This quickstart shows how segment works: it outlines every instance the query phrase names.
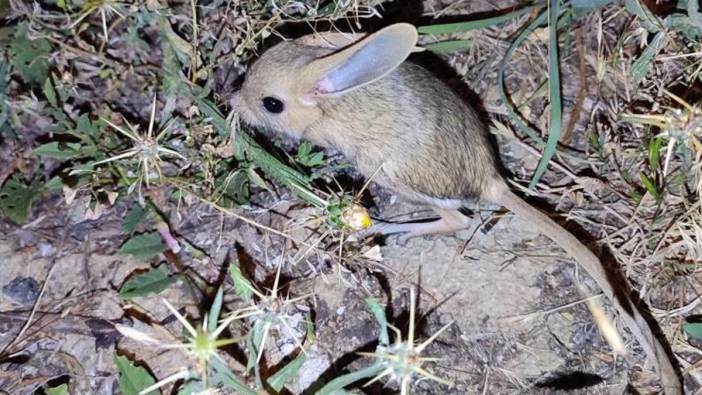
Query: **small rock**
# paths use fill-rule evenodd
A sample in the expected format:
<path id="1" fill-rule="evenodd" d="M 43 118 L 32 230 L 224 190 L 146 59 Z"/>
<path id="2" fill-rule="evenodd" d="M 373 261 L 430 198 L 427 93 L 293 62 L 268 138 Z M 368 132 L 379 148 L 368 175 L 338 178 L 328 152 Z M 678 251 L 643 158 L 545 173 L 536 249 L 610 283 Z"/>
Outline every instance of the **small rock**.
<path id="1" fill-rule="evenodd" d="M 52 245 L 48 243 L 39 243 L 39 249 L 41 256 L 46 258 L 47 257 L 54 255 L 56 252 L 56 248 Z"/>
<path id="2" fill-rule="evenodd" d="M 17 277 L 3 287 L 2 291 L 5 296 L 15 302 L 21 304 L 32 304 L 38 296 L 39 290 L 39 285 L 32 277 Z"/>

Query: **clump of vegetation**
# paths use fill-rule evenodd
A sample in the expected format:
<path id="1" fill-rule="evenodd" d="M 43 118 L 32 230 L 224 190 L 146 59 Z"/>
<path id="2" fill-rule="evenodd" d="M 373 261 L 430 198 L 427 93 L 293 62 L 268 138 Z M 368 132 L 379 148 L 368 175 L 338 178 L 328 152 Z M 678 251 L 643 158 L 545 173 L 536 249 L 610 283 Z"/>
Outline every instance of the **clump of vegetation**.
<path id="1" fill-rule="evenodd" d="M 387 377 L 392 382 L 398 383 L 402 395 L 409 394 L 412 384 L 421 380 L 431 380 L 449 386 L 453 385 L 448 381 L 437 377 L 426 369 L 425 364 L 439 361 L 439 358 L 423 356 L 426 349 L 441 333 L 449 327 L 452 323 L 447 324 L 421 343 L 415 341 L 415 327 L 416 295 L 415 290 L 411 288 L 409 306 L 409 326 L 406 339 L 402 340 L 402 331 L 387 322 L 387 318 L 384 311 L 375 299 L 366 300 L 380 326 L 380 332 L 376 352 L 359 354 L 373 358 L 374 362 L 364 369 L 344 375 L 339 376 L 321 389 L 318 393 L 320 395 L 333 394 L 337 393 L 353 382 L 370 377 L 374 377 L 367 382 L 366 386 Z M 394 331 L 394 342 L 391 343 L 388 328 Z"/>

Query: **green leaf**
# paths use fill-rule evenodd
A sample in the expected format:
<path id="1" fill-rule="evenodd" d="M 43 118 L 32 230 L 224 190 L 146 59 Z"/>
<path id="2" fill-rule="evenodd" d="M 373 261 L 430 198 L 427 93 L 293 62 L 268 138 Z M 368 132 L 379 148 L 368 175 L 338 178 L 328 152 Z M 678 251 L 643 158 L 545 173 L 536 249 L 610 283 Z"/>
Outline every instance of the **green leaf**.
<path id="1" fill-rule="evenodd" d="M 210 361 L 211 366 L 212 366 L 224 385 L 236 391 L 237 394 L 246 395 L 255 395 L 258 393 L 252 389 L 233 374 L 229 368 L 224 364 L 220 358 L 212 358 Z"/>
<path id="2" fill-rule="evenodd" d="M 46 388 L 46 395 L 68 395 L 68 385 L 66 384 L 62 384 L 56 387 Z"/>
<path id="3" fill-rule="evenodd" d="M 629 197 L 634 205 L 636 206 L 640 205 L 643 197 L 638 191 L 633 191 L 629 193 Z"/>
<path id="4" fill-rule="evenodd" d="M 153 232 L 135 236 L 130 239 L 119 249 L 119 253 L 132 255 L 137 258 L 151 258 L 166 250 L 166 247 L 162 240 L 161 235 L 157 232 Z"/>
<path id="5" fill-rule="evenodd" d="M 680 174 L 675 175 L 672 180 L 672 182 L 674 185 L 682 187 L 683 186 L 687 183 L 687 178 L 685 174 L 680 173 Z"/>
<path id="6" fill-rule="evenodd" d="M 417 27 L 418 34 L 444 34 L 462 32 L 485 28 L 505 22 L 530 11 L 536 7 L 534 6 L 530 6 L 521 9 L 497 16 L 470 21 L 453 23 L 437 24 Z"/>
<path id="7" fill-rule="evenodd" d="M 217 292 L 214 300 L 210 309 L 208 317 L 207 328 L 209 332 L 213 332 L 216 329 L 217 325 L 218 318 L 220 314 L 223 301 L 223 289 L 224 288 L 220 287 Z"/>
<path id="8" fill-rule="evenodd" d="M 462 51 L 472 48 L 473 44 L 472 40 L 445 40 L 424 45 L 423 47 L 433 52 L 440 53 Z"/>
<path id="9" fill-rule="evenodd" d="M 48 181 L 46 183 L 43 187 L 44 190 L 48 192 L 57 192 L 61 191 L 64 185 L 63 181 L 62 180 L 59 176 L 54 176 Z"/>
<path id="10" fill-rule="evenodd" d="M 215 105 L 211 102 L 203 98 L 195 97 L 199 110 L 206 116 L 211 119 L 213 125 L 215 129 L 222 137 L 228 137 L 232 132 L 225 118 L 219 111 Z M 237 145 L 235 143 L 235 148 Z"/>
<path id="11" fill-rule="evenodd" d="M 0 60 L 0 136 L 6 135 L 6 136 L 15 138 L 16 136 L 13 131 L 9 122 L 10 112 L 11 108 L 9 104 L 8 96 L 9 86 L 10 65 L 1 59 Z"/>
<path id="12" fill-rule="evenodd" d="M 57 108 L 58 108 L 58 103 L 56 95 L 56 92 L 52 84 L 51 79 L 52 78 L 47 78 L 45 81 L 43 89 L 44 94 L 52 107 Z"/>
<path id="13" fill-rule="evenodd" d="M 122 227 L 124 233 L 131 235 L 136 229 L 137 226 L 144 221 L 148 217 L 149 211 L 149 207 L 143 207 L 135 203 L 127 212 L 123 220 Z"/>
<path id="14" fill-rule="evenodd" d="M 33 186 L 27 186 L 15 178 L 11 178 L 5 182 L 4 186 L 0 190 L 0 212 L 16 224 L 21 224 L 27 221 L 33 201 L 39 196 L 40 188 Z"/>
<path id="15" fill-rule="evenodd" d="M 659 167 L 660 163 L 660 153 L 662 146 L 663 142 L 662 138 L 658 137 L 653 139 L 649 142 L 648 151 L 648 155 L 649 167 L 652 173 L 655 173 Z"/>
<path id="16" fill-rule="evenodd" d="M 664 24 L 667 29 L 681 33 L 690 40 L 697 41 L 702 35 L 702 27 L 693 23 L 692 19 L 686 15 L 680 14 L 670 14 L 664 20 Z"/>
<path id="17" fill-rule="evenodd" d="M 259 145 L 255 141 L 248 133 L 242 131 L 236 134 L 236 140 L 234 144 L 237 151 L 235 154 L 238 159 L 243 160 L 249 159 L 253 162 L 269 176 L 289 186 L 294 185 L 306 185 L 309 181 L 308 177 L 285 165 Z"/>
<path id="18" fill-rule="evenodd" d="M 202 393 L 205 389 L 203 383 L 200 381 L 193 381 L 195 380 L 187 382 L 180 387 L 178 391 L 178 395 L 197 395 Z M 209 383 L 210 387 L 214 385 L 214 383 Z"/>
<path id="19" fill-rule="evenodd" d="M 252 290 L 252 286 L 248 280 L 244 277 L 238 265 L 233 262 L 229 266 L 230 275 L 232 279 L 235 292 L 244 302 L 250 302 L 254 299 L 252 297 L 253 293 Z"/>
<path id="20" fill-rule="evenodd" d="M 82 114 L 78 119 L 76 123 L 76 133 L 83 136 L 96 138 L 98 136 L 100 128 L 99 127 L 98 122 L 91 122 L 88 114 Z"/>
<path id="21" fill-rule="evenodd" d="M 268 184 L 263 177 L 259 175 L 254 166 L 250 166 L 246 171 L 247 176 L 250 183 L 271 193 L 271 194 L 275 194 L 275 193 Z"/>
<path id="22" fill-rule="evenodd" d="M 511 101 L 507 93 L 506 82 L 507 67 L 512 57 L 516 51 L 536 29 L 543 25 L 547 20 L 548 14 L 544 8 L 538 16 L 522 29 L 514 40 L 513 40 L 499 64 L 498 73 L 498 89 L 499 95 L 509 118 L 517 127 L 532 140 L 534 144 L 543 149 L 546 144 L 541 137 L 539 132 L 528 125 L 517 111 L 516 107 Z M 567 152 L 560 152 L 561 155 L 571 160 L 578 162 L 584 162 L 580 156 L 570 154 Z M 565 23 L 568 21 L 567 14 L 558 21 Z"/>
<path id="23" fill-rule="evenodd" d="M 614 0 L 570 0 L 569 4 L 579 16 L 592 10 L 602 8 L 614 2 Z"/>
<path id="24" fill-rule="evenodd" d="M 702 340 L 702 322 L 696 322 L 692 323 L 684 323 L 683 326 L 683 330 L 690 336 L 698 340 Z"/>
<path id="25" fill-rule="evenodd" d="M 247 171 L 240 169 L 235 172 L 224 180 L 224 195 L 236 204 L 239 205 L 247 203 L 249 201 L 250 195 L 249 176 Z"/>
<path id="26" fill-rule="evenodd" d="M 699 0 L 688 0 L 686 9 L 689 18 L 692 24 L 698 28 L 702 30 L 702 15 L 699 11 Z"/>
<path id="27" fill-rule="evenodd" d="M 317 16 L 322 17 L 327 16 L 331 16 L 337 14 L 345 9 L 343 0 L 331 0 L 321 7 L 318 8 L 317 12 Z"/>
<path id="28" fill-rule="evenodd" d="M 547 13 L 543 10 L 539 16 L 521 30 L 517 37 L 512 41 L 500 63 L 498 71 L 499 92 L 502 102 L 505 103 L 505 108 L 511 121 L 540 147 L 543 147 L 545 144 L 539 133 L 528 125 L 517 112 L 508 97 L 505 82 L 505 76 L 508 62 L 515 51 L 535 30 L 547 20 Z"/>
<path id="29" fill-rule="evenodd" d="M 0 15 L 9 15 L 11 9 L 10 5 L 9 0 L 0 0 Z"/>
<path id="30" fill-rule="evenodd" d="M 637 83 L 643 79 L 647 75 L 653 64 L 655 56 L 660 52 L 663 47 L 664 40 L 667 33 L 663 32 L 658 32 L 641 54 L 631 66 L 631 73 L 633 80 Z"/>
<path id="31" fill-rule="evenodd" d="M 265 336 L 268 323 L 265 316 L 255 320 L 247 335 L 246 341 L 246 346 L 248 350 L 246 369 L 247 373 L 250 373 L 253 369 L 255 381 L 257 386 L 262 387 L 263 385 L 261 378 L 260 365 L 257 363 L 259 354 L 262 350 L 263 343 L 267 336 Z"/>
<path id="32" fill-rule="evenodd" d="M 295 157 L 296 161 L 304 166 L 309 167 L 315 167 L 321 165 L 323 162 L 323 154 L 321 151 L 316 153 L 312 153 L 312 145 L 308 142 L 303 142 L 299 147 Z"/>
<path id="33" fill-rule="evenodd" d="M 34 154 L 42 157 L 62 160 L 74 158 L 81 155 L 81 144 L 77 143 L 62 143 L 54 141 L 54 142 L 43 144 L 34 149 Z"/>
<path id="34" fill-rule="evenodd" d="M 50 42 L 44 38 L 38 38 L 32 41 L 28 37 L 28 23 L 20 23 L 17 28 L 15 38 L 11 45 L 10 49 L 12 65 L 17 70 L 24 81 L 35 86 L 39 86 L 48 78 L 49 63 L 48 59 L 52 49 Z"/>
<path id="35" fill-rule="evenodd" d="M 314 394 L 317 395 L 338 395 L 343 388 L 359 380 L 375 376 L 387 368 L 382 361 L 378 361 L 373 364 L 365 368 L 358 371 L 336 377 Z"/>
<path id="36" fill-rule="evenodd" d="M 642 172 L 639 173 L 640 179 L 642 183 L 648 192 L 650 194 L 654 197 L 656 201 L 659 201 L 661 197 L 661 193 L 657 187 L 652 179 Z"/>
<path id="37" fill-rule="evenodd" d="M 559 12 L 559 0 L 550 0 L 549 15 L 549 65 L 550 121 L 549 132 L 543 154 L 538 164 L 531 181 L 530 180 L 529 188 L 533 189 L 545 172 L 548 164 L 556 151 L 562 130 L 562 106 L 560 80 L 558 37 L 558 30 L 557 23 Z"/>
<path id="38" fill-rule="evenodd" d="M 307 167 L 315 167 L 320 165 L 323 163 L 324 157 L 323 153 L 322 151 L 311 154 L 311 155 L 306 162 Z"/>
<path id="39" fill-rule="evenodd" d="M 642 27 L 650 32 L 657 32 L 661 31 L 662 24 L 661 24 L 659 19 L 639 0 L 626 0 L 624 4 L 627 11 L 637 16 L 640 23 Z"/>
<path id="40" fill-rule="evenodd" d="M 305 157 L 309 155 L 312 149 L 312 144 L 306 141 L 299 145 L 297 152 L 297 156 L 301 157 Z"/>
<path id="41" fill-rule="evenodd" d="M 124 283 L 119 292 L 120 297 L 125 300 L 128 300 L 136 297 L 159 293 L 166 289 L 179 280 L 182 276 L 178 275 L 169 275 L 165 264 L 136 275 L 131 278 Z"/>
<path id="42" fill-rule="evenodd" d="M 305 361 L 305 354 L 301 352 L 297 357 L 274 374 L 268 378 L 267 382 L 269 386 L 277 392 L 281 392 L 286 383 L 290 381 L 297 373 L 304 363 Z"/>
<path id="43" fill-rule="evenodd" d="M 155 380 L 147 370 L 139 366 L 134 365 L 128 358 L 122 356 L 116 355 L 114 359 L 118 374 L 118 382 L 122 395 L 139 395 L 140 391 L 147 388 L 155 383 Z M 146 395 L 155 395 L 160 394 L 160 391 L 154 390 L 147 393 Z"/>
<path id="44" fill-rule="evenodd" d="M 235 137 L 234 145 L 236 159 L 242 162 L 252 162 L 268 176 L 290 188 L 300 198 L 317 207 L 323 207 L 326 203 L 312 192 L 309 187 L 310 178 L 291 168 L 266 151 L 263 147 L 254 140 L 250 133 L 245 130 L 239 129 L 232 131 L 226 120 L 215 106 L 207 100 L 200 97 L 192 96 L 202 113 L 209 117 L 213 125 L 221 136 L 228 136 L 233 133 Z"/>
<path id="45" fill-rule="evenodd" d="M 387 319 L 383 307 L 379 304 L 377 300 L 373 298 L 367 298 L 365 301 L 380 326 L 379 343 L 382 345 L 389 345 L 389 338 L 387 330 L 388 326 Z"/>
<path id="46" fill-rule="evenodd" d="M 161 37 L 171 50 L 173 50 L 176 58 L 182 65 L 187 65 L 191 60 L 190 58 L 191 54 L 188 41 L 186 41 L 175 32 L 168 19 L 164 17 L 158 19 L 159 32 Z"/>

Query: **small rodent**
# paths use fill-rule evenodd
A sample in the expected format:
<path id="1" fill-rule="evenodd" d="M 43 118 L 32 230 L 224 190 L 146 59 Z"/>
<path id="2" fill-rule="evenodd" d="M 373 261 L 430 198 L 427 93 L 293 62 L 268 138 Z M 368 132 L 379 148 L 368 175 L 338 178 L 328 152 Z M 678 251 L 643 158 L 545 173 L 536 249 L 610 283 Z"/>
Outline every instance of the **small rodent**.
<path id="1" fill-rule="evenodd" d="M 416 45 L 417 33 L 413 25 L 400 23 L 392 25 L 361 39 L 357 35 L 338 33 L 319 33 L 280 43 L 265 52 L 250 68 L 239 91 L 232 96 L 231 105 L 244 122 L 308 140 L 321 146 L 333 147 L 343 153 L 364 175 L 408 200 L 432 206 L 441 217 L 437 221 L 420 223 L 380 224 L 372 229 L 386 234 L 403 233 L 408 237 L 431 233 L 451 232 L 469 227 L 469 219 L 457 210 L 476 198 L 502 205 L 523 218 L 563 248 L 584 267 L 611 301 L 656 367 L 666 394 L 682 394 L 680 380 L 665 350 L 631 299 L 613 288 L 599 259 L 575 237 L 548 217 L 511 192 L 498 169 L 496 155 L 488 141 L 488 129 L 474 109 L 457 96 L 445 83 L 420 66 L 405 61 Z"/>

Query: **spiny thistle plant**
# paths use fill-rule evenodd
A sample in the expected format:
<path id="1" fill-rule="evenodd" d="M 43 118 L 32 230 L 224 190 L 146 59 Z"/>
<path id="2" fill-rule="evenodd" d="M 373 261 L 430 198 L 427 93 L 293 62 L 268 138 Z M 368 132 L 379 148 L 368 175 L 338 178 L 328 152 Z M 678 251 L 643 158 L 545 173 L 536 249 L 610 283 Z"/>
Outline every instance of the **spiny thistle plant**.
<path id="1" fill-rule="evenodd" d="M 702 121 L 702 108 L 698 104 L 692 105 L 681 98 L 669 92 L 664 90 L 665 94 L 683 107 L 679 108 L 663 107 L 665 113 L 659 114 L 625 114 L 623 119 L 632 124 L 655 126 L 659 128 L 660 132 L 657 137 L 667 138 L 668 142 L 666 156 L 664 163 L 664 175 L 668 175 L 669 164 L 677 144 L 681 143 L 693 151 L 698 159 L 702 154 Z"/>
<path id="2" fill-rule="evenodd" d="M 359 204 L 360 198 L 370 181 L 374 177 L 371 177 L 359 192 L 352 196 L 348 194 L 321 194 L 325 197 L 320 197 L 317 193 L 313 193 L 305 188 L 299 191 L 300 194 L 307 194 L 306 200 L 315 206 L 323 210 L 322 218 L 329 224 L 339 230 L 351 232 L 355 232 L 363 230 L 369 227 L 372 221 L 367 211 L 363 206 Z M 325 160 L 322 152 L 312 152 L 312 145 L 308 142 L 303 142 L 298 148 L 294 158 L 296 162 L 308 168 L 312 169 L 313 175 L 311 178 L 315 178 L 314 173 L 316 168 L 324 164 Z"/>
<path id="3" fill-rule="evenodd" d="M 357 199 L 351 199 L 346 196 L 341 196 L 343 197 L 328 201 L 325 209 L 327 221 L 342 231 L 356 232 L 364 230 L 371 226 L 372 221 L 365 207 L 356 202 Z"/>
<path id="4" fill-rule="evenodd" d="M 175 373 L 142 390 L 139 394 L 145 394 L 179 380 L 188 380 L 199 377 L 200 383 L 204 388 L 208 388 L 208 380 L 212 373 L 210 367 L 214 366 L 216 372 L 226 368 L 227 362 L 217 353 L 219 348 L 238 342 L 238 339 L 218 339 L 222 333 L 237 316 L 229 317 L 216 326 L 223 299 L 223 293 L 220 289 L 210 310 L 209 315 L 205 314 L 202 324 L 196 328 L 166 300 L 162 298 L 162 302 L 184 327 L 187 333 L 185 341 L 181 343 L 167 343 L 156 339 L 142 332 L 120 324 L 116 325 L 116 329 L 123 335 L 134 340 L 163 349 L 177 349 L 184 350 L 187 356 L 195 360 L 196 371 L 192 372 L 186 367 Z M 247 387 L 241 381 L 238 386 Z M 231 372 L 227 372 L 232 376 Z"/>
<path id="5" fill-rule="evenodd" d="M 386 377 L 391 382 L 397 382 L 400 387 L 400 394 L 405 395 L 409 394 L 411 385 L 422 380 L 430 380 L 451 386 L 451 382 L 438 377 L 425 368 L 425 364 L 438 361 L 440 359 L 422 355 L 427 347 L 454 322 L 448 323 L 427 339 L 421 342 L 416 341 L 415 324 L 415 310 L 416 300 L 414 287 L 410 291 L 410 309 L 409 326 L 406 339 L 402 340 L 402 334 L 400 330 L 387 322 L 383 308 L 374 299 L 368 299 L 367 303 L 381 327 L 379 338 L 379 344 L 375 352 L 358 354 L 372 358 L 376 361 L 367 368 L 338 377 L 323 387 L 316 395 L 328 395 L 337 393 L 347 386 L 356 381 L 370 377 L 374 377 L 363 386 L 367 386 Z M 387 331 L 388 326 L 396 333 L 394 343 L 390 343 Z"/>
<path id="6" fill-rule="evenodd" d="M 180 343 L 162 342 L 142 332 L 120 324 L 116 325 L 116 329 L 124 336 L 146 344 L 163 349 L 182 349 L 190 359 L 195 361 L 195 370 L 185 366 L 177 372 L 153 384 L 139 390 L 139 394 L 144 395 L 170 384 L 183 380 L 178 393 L 195 394 L 216 393 L 224 387 L 235 391 L 234 393 L 245 395 L 256 395 L 281 392 L 286 384 L 295 376 L 304 362 L 304 353 L 300 355 L 282 367 L 275 373 L 266 378 L 264 386 L 257 368 L 256 385 L 252 387 L 232 372 L 227 361 L 219 354 L 221 348 L 238 343 L 244 339 L 219 338 L 233 321 L 246 317 L 246 312 L 236 311 L 227 318 L 217 323 L 223 303 L 223 289 L 219 288 L 208 314 L 205 314 L 202 324 L 196 327 L 191 324 L 166 300 L 162 300 L 168 309 L 184 327 L 186 332 L 184 341 Z M 244 337 L 248 338 L 252 336 L 251 332 Z"/>
<path id="7" fill-rule="evenodd" d="M 129 4 L 123 1 L 109 0 L 87 0 L 83 5 L 79 14 L 75 21 L 72 22 L 68 27 L 68 29 L 73 29 L 85 19 L 92 14 L 100 14 L 104 39 L 106 44 L 108 41 L 108 29 L 107 20 L 114 14 L 118 15 L 119 17 L 124 18 L 124 10 Z"/>
<path id="8" fill-rule="evenodd" d="M 673 93 L 663 90 L 666 95 L 679 105 L 679 107 L 661 106 L 663 110 L 661 114 L 625 114 L 623 119 L 628 122 L 637 125 L 653 126 L 659 129 L 656 139 L 667 140 L 666 152 L 663 167 L 663 176 L 668 176 L 671 161 L 674 153 L 682 153 L 691 162 L 683 179 L 690 181 L 697 200 L 702 196 L 702 107 L 697 103 L 691 104 Z M 669 243 L 665 249 L 672 255 L 679 253 L 685 262 L 697 262 L 702 255 L 702 223 L 699 219 L 702 209 L 693 197 L 676 219 L 673 227 L 665 233 L 664 239 Z M 649 162 L 651 157 L 658 157 L 658 149 L 653 150 L 649 149 Z M 646 181 L 646 177 L 642 177 L 642 181 Z"/>
<path id="9" fill-rule="evenodd" d="M 247 345 L 249 349 L 248 370 L 255 368 L 257 381 L 260 381 L 258 367 L 270 337 L 274 335 L 285 338 L 291 338 L 304 354 L 304 347 L 299 337 L 304 338 L 304 331 L 300 331 L 297 327 L 301 320 L 301 311 L 294 305 L 312 295 L 306 295 L 294 298 L 283 297 L 279 292 L 279 285 L 282 262 L 278 267 L 271 290 L 266 294 L 255 288 L 243 275 L 237 266 L 233 265 L 230 268 L 230 274 L 234 282 L 234 286 L 237 293 L 244 301 L 251 305 L 236 311 L 227 319 L 248 319 L 250 330 L 247 336 Z M 308 325 L 307 332 L 311 330 Z"/>
<path id="10" fill-rule="evenodd" d="M 143 197 L 141 191 L 141 184 L 145 184 L 148 189 L 150 185 L 150 180 L 154 175 L 160 180 L 163 175 L 160 167 L 164 161 L 163 156 L 168 156 L 187 161 L 187 158 L 171 148 L 163 144 L 161 141 L 169 132 L 172 122 L 168 122 L 154 138 L 155 113 L 156 107 L 156 98 L 154 97 L 152 105 L 148 129 L 145 136 L 141 135 L 137 127 L 131 125 L 127 120 L 122 117 L 127 127 L 126 129 L 122 127 L 118 126 L 106 119 L 102 119 L 117 132 L 131 140 L 133 147 L 121 153 L 103 160 L 95 162 L 92 166 L 98 166 L 102 164 L 117 161 L 122 161 L 135 158 L 137 162 L 136 176 L 136 180 L 131 183 L 127 193 L 131 193 L 136 187 L 140 203 L 143 205 Z"/>

